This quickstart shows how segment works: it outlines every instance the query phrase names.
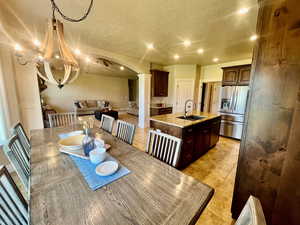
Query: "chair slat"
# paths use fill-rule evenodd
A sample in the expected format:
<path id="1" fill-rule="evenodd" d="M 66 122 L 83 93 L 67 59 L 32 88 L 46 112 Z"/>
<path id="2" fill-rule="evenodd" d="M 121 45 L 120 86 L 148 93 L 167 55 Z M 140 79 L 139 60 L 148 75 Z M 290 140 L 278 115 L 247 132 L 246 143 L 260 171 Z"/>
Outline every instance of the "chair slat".
<path id="1" fill-rule="evenodd" d="M 182 140 L 176 137 L 166 134 L 152 130 L 149 131 L 149 132 L 146 152 L 156 158 L 174 167 L 176 167 L 178 163 L 178 161 L 180 154 L 181 148 L 181 144 Z"/>
<path id="2" fill-rule="evenodd" d="M 28 205 L 24 198 L 11 177 L 6 168 L 3 165 L 0 169 L 0 218 L 1 224 L 18 224 L 23 225 L 28 224 L 29 218 L 28 209 Z"/>
<path id="3" fill-rule="evenodd" d="M 118 120 L 117 125 L 117 132 L 116 137 L 129 144 L 132 144 L 135 132 L 135 125 L 121 120 Z"/>
<path id="4" fill-rule="evenodd" d="M 13 132 L 18 135 L 20 140 L 26 151 L 27 156 L 30 157 L 31 146 L 28 136 L 27 136 L 25 131 L 21 123 L 20 122 L 16 124 L 13 128 Z"/>
<path id="5" fill-rule="evenodd" d="M 101 121 L 101 128 L 106 131 L 110 133 L 112 132 L 113 125 L 114 119 L 113 117 L 106 115 L 102 114 Z"/>
<path id="6" fill-rule="evenodd" d="M 61 113 L 49 114 L 48 116 L 51 129 L 53 127 L 57 127 L 70 125 L 78 123 L 77 122 L 77 116 L 75 112 L 69 112 L 65 113 Z"/>
<path id="7" fill-rule="evenodd" d="M 26 151 L 21 142 L 18 135 L 13 135 L 15 136 L 11 137 L 9 141 L 7 146 L 9 150 L 6 153 L 7 156 L 9 160 L 15 169 L 23 184 L 27 192 L 29 191 L 29 187 L 30 169 L 30 158 L 27 156 Z"/>

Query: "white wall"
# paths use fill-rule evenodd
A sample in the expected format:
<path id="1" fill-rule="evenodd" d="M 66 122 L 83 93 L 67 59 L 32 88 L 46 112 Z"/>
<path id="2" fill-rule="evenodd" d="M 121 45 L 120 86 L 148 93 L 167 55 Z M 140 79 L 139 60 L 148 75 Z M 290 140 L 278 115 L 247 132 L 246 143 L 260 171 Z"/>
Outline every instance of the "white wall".
<path id="1" fill-rule="evenodd" d="M 237 65 L 251 64 L 252 60 L 253 59 L 244 59 L 246 60 L 241 60 L 228 62 L 226 63 L 218 64 L 203 66 L 201 68 L 201 73 L 200 82 L 209 82 L 222 81 L 222 77 L 223 73 L 222 67 L 236 66 Z"/>
<path id="2" fill-rule="evenodd" d="M 114 108 L 127 108 L 128 106 L 129 93 L 128 90 L 128 79 L 126 78 L 103 76 L 96 74 L 85 74 L 80 75 L 73 83 L 67 85 L 60 89 L 56 86 L 52 84 L 47 83 L 48 88 L 41 93 L 47 104 L 48 104 L 54 107 L 58 112 L 62 112 L 73 111 L 73 100 L 96 100 L 100 99 L 106 100 L 110 102 Z"/>

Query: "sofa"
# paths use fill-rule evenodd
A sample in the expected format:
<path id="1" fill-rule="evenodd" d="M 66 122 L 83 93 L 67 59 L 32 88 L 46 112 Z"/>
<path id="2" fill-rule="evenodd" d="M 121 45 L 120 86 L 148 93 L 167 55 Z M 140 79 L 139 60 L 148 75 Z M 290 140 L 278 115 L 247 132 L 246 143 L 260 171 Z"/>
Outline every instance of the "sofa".
<path id="1" fill-rule="evenodd" d="M 96 110 L 111 109 L 111 106 L 109 102 L 105 100 L 74 100 L 74 111 L 77 115 L 81 116 L 82 115 L 93 115 Z"/>

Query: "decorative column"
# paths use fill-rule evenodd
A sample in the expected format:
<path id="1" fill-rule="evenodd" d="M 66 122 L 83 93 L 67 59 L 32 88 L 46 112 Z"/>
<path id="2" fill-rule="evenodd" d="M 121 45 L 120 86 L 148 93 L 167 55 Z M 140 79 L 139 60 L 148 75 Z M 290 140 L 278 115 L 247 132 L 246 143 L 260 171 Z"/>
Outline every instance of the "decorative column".
<path id="1" fill-rule="evenodd" d="M 139 89 L 139 122 L 138 126 L 141 128 L 144 128 L 149 127 L 150 107 L 151 86 L 151 74 L 140 74 L 138 75 Z"/>

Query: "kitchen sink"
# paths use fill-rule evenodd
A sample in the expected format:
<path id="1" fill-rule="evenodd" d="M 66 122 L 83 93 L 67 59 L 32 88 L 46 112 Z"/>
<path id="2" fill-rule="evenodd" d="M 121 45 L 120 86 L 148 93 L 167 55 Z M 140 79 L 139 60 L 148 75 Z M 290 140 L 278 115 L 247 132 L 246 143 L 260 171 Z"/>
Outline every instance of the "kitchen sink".
<path id="1" fill-rule="evenodd" d="M 194 115 L 190 115 L 188 116 L 183 116 L 177 117 L 177 118 L 185 120 L 193 121 L 205 119 L 207 117 L 205 116 L 198 116 Z"/>

